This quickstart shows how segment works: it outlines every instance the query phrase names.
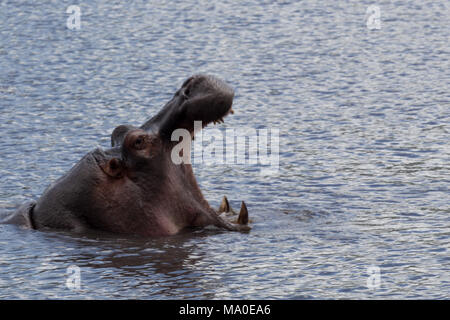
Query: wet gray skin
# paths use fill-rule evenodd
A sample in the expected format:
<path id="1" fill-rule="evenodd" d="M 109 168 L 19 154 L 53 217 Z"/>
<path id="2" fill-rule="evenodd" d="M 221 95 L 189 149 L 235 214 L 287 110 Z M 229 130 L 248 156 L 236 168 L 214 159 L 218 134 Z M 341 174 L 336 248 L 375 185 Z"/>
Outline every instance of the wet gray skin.
<path id="1" fill-rule="evenodd" d="M 153 237 L 175 234 L 188 227 L 201 227 L 212 225 L 232 231 L 248 231 L 248 214 L 244 204 L 241 217 L 233 222 L 211 208 L 201 193 L 190 164 L 175 164 L 171 159 L 171 150 L 175 143 L 171 141 L 171 133 L 178 128 L 187 129 L 194 136 L 194 120 L 202 122 L 203 127 L 212 122 L 222 121 L 224 116 L 231 112 L 234 91 L 224 82 L 212 76 L 196 75 L 186 80 L 170 101 L 166 104 L 158 114 L 139 127 L 128 125 L 118 126 L 111 135 L 112 148 L 107 150 L 97 149 L 88 153 L 66 174 L 50 185 L 38 200 L 24 204 L 2 222 L 18 224 L 37 229 L 62 229 L 80 232 L 99 230 L 108 232 Z"/>

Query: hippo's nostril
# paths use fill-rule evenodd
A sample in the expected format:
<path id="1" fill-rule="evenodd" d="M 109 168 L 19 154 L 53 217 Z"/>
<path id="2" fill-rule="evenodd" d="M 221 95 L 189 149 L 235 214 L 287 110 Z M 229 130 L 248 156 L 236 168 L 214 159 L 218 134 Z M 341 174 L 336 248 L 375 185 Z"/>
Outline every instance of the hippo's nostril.
<path id="1" fill-rule="evenodd" d="M 187 80 L 186 79 L 182 85 L 182 87 L 186 87 L 194 78 L 194 76 L 189 77 Z"/>

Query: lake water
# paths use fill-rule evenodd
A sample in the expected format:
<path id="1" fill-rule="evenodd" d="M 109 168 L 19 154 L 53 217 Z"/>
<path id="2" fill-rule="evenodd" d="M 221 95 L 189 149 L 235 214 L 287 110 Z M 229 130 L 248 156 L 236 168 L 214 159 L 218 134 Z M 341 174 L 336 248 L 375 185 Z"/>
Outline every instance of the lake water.
<path id="1" fill-rule="evenodd" d="M 217 75 L 235 88 L 234 114 L 217 128 L 279 129 L 279 171 L 270 175 L 261 174 L 258 166 L 233 164 L 193 166 L 206 199 L 215 207 L 226 194 L 235 208 L 245 199 L 253 222 L 249 235 L 208 229 L 156 240 L 117 236 L 82 236 L 64 232 L 41 232 L 0 224 L 0 298 L 22 298 L 255 299 L 337 299 L 450 298 L 450 36 L 449 1 L 347 1 L 339 4 L 334 1 L 184 1 L 175 5 L 170 1 L 135 1 L 131 4 L 107 0 L 81 3 L 81 29 L 72 31 L 66 26 L 68 1 L 0 1 L 0 211 L 8 212 L 24 201 L 37 198 L 49 184 L 63 174 L 87 152 L 100 145 L 107 149 L 111 132 L 118 124 L 140 124 L 157 112 L 187 77 L 198 72 Z M 73 264 L 81 269 L 81 287 L 77 291 L 66 287 L 67 268 Z M 367 26 L 366 9 L 374 3 L 379 9 L 381 25 L 373 30 Z"/>

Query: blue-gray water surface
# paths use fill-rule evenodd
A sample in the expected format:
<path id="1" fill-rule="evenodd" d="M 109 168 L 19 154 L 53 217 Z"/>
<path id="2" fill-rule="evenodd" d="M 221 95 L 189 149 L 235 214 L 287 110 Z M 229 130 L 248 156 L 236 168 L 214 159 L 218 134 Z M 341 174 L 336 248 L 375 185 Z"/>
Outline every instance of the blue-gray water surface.
<path id="1" fill-rule="evenodd" d="M 144 239 L 120 236 L 87 236 L 62 232 L 27 230 L 10 225 L 0 225 L 0 299 L 106 298 L 171 299 L 337 299 L 450 298 L 450 47 L 449 1 L 252 1 L 132 1 L 82 1 L 80 30 L 67 28 L 69 1 L 0 1 L 0 211 L 7 213 L 26 200 L 37 199 L 47 186 L 73 166 L 85 153 L 99 146 L 108 148 L 111 130 L 124 123 L 139 125 L 156 113 L 188 76 L 197 73 L 213 73 L 235 88 L 234 112 L 218 128 L 279 129 L 279 171 L 264 175 L 257 165 L 237 164 L 210 165 L 194 164 L 194 170 L 205 197 L 215 207 L 226 194 L 235 208 L 245 199 L 253 222 L 249 235 L 208 229 L 160 239 Z M 80 267 L 80 289 L 68 288 L 67 268 L 72 265 Z M 368 27 L 367 7 L 378 5 L 381 24 L 376 28 Z"/>

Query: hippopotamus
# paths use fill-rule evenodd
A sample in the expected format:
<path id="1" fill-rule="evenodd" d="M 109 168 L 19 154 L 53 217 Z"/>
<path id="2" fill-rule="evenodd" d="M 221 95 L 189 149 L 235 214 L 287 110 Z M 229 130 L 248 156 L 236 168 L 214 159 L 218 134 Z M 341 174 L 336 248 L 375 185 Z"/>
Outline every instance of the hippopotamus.
<path id="1" fill-rule="evenodd" d="M 249 231 L 248 220 L 248 212 L 244 201 L 239 214 L 222 206 L 217 211 L 212 208 L 202 194 L 194 176 L 191 164 L 182 162 L 177 164 L 171 159 L 171 151 L 175 144 L 171 137 L 173 131 L 179 128 L 187 130 L 194 137 L 194 121 L 201 121 L 203 128 L 212 122 L 223 122 L 224 117 L 233 112 L 232 107 L 234 92 L 232 88 L 222 80 L 210 75 L 194 75 L 186 80 L 172 98 L 159 112 L 139 127 L 128 125 L 121 125 L 115 128 L 111 135 L 111 148 L 105 150 L 98 148 L 89 152 L 64 175 L 51 184 L 38 200 L 25 203 L 3 221 L 35 229 L 57 229 L 77 232 L 96 231 L 152 237 L 172 235 L 190 227 L 203 227 L 211 225 L 220 228 L 233 231 Z M 230 211 L 225 216 L 222 211 Z"/>

